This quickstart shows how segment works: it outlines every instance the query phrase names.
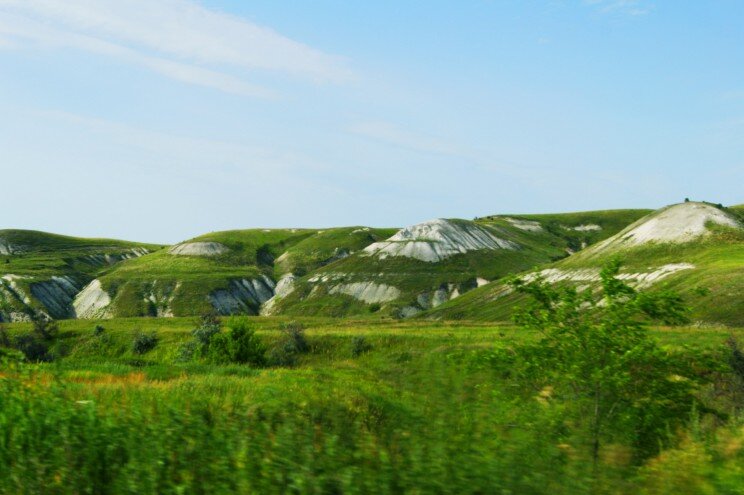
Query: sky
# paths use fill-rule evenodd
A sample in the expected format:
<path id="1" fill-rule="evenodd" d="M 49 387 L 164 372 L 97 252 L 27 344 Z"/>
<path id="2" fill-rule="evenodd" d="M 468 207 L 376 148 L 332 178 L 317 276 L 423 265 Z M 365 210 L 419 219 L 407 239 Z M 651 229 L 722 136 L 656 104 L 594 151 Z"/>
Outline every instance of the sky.
<path id="1" fill-rule="evenodd" d="M 0 228 L 25 228 L 73 235 L 171 243 L 213 231 L 253 227 L 404 226 L 439 217 L 466 218 L 503 213 L 537 213 L 619 208 L 655 208 L 689 198 L 727 204 L 744 202 L 744 1 L 680 2 L 676 0 L 469 0 L 447 1 L 379 0 L 364 2 L 339 0 L 0 0 Z"/>

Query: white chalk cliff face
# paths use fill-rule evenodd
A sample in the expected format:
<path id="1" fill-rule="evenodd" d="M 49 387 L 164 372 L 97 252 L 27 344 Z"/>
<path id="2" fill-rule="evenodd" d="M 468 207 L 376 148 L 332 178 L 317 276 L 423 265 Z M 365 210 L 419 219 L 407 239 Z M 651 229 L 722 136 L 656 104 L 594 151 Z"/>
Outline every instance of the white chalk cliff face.
<path id="1" fill-rule="evenodd" d="M 363 250 L 369 255 L 375 255 L 382 259 L 389 257 L 406 257 L 428 262 L 438 262 L 455 255 L 478 250 L 485 250 L 518 249 L 518 245 L 510 241 L 498 238 L 488 230 L 474 223 L 454 222 L 443 219 L 436 219 L 403 229 L 385 241 L 374 243 Z"/>
<path id="2" fill-rule="evenodd" d="M 84 288 L 75 298 L 73 302 L 74 313 L 77 318 L 85 319 L 106 318 L 110 316 L 108 309 L 111 299 L 108 293 L 103 289 L 100 281 L 96 278 Z"/>
<path id="3" fill-rule="evenodd" d="M 188 242 L 176 245 L 170 248 L 168 252 L 173 255 L 192 256 L 217 256 L 225 253 L 229 251 L 228 247 L 220 243 L 214 242 Z"/>
<path id="4" fill-rule="evenodd" d="M 702 237 L 709 233 L 707 225 L 711 223 L 736 228 L 741 226 L 735 219 L 725 212 L 713 206 L 704 203 L 688 202 L 671 206 L 640 220 L 618 234 L 597 245 L 593 251 L 599 251 L 609 248 L 633 247 L 651 243 L 686 243 Z"/>

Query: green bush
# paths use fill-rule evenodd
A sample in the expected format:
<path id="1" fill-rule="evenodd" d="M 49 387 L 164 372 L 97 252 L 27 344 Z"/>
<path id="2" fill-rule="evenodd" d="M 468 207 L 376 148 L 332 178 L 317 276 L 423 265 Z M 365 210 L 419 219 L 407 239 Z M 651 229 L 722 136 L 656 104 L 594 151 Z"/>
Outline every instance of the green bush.
<path id="1" fill-rule="evenodd" d="M 140 355 L 147 353 L 156 347 L 159 340 L 155 332 L 138 332 L 135 336 L 133 340 L 132 347 L 132 353 Z"/>
<path id="2" fill-rule="evenodd" d="M 364 336 L 356 336 L 352 338 L 352 348 L 351 353 L 352 357 L 357 357 L 365 353 L 369 352 L 372 348 L 371 344 L 369 344 Z"/>
<path id="3" fill-rule="evenodd" d="M 264 366 L 265 360 L 266 348 L 253 330 L 244 322 L 236 321 L 231 323 L 227 332 L 214 333 L 210 338 L 206 352 L 206 357 L 209 362 L 216 364 L 228 364 L 232 363 L 247 364 L 254 366 Z"/>
<path id="4" fill-rule="evenodd" d="M 305 326 L 298 322 L 292 321 L 281 326 L 282 336 L 277 343 L 273 346 L 268 355 L 268 361 L 272 366 L 289 367 L 297 365 L 299 355 L 310 352 L 310 346 L 305 335 Z"/>
<path id="5" fill-rule="evenodd" d="M 12 347 L 23 354 L 28 361 L 33 362 L 50 362 L 54 359 L 50 349 L 49 342 L 44 339 L 35 333 L 23 333 L 15 336 L 12 340 Z"/>

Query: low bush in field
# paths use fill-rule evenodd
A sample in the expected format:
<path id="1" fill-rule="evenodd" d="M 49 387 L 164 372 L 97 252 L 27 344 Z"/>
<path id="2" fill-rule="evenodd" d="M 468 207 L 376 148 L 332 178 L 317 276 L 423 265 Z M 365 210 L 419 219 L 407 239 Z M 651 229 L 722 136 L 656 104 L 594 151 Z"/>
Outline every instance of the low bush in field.
<path id="1" fill-rule="evenodd" d="M 265 358 L 266 348 L 253 330 L 244 322 L 235 321 L 230 324 L 226 332 L 221 332 L 213 334 L 210 339 L 204 355 L 208 362 L 215 364 L 227 364 L 231 363 L 252 365 L 257 367 L 265 364 Z"/>
<path id="2" fill-rule="evenodd" d="M 363 354 L 368 352 L 372 349 L 372 345 L 368 342 L 364 336 L 356 336 L 352 338 L 351 347 L 351 353 L 352 357 L 357 357 Z"/>
<path id="3" fill-rule="evenodd" d="M 281 330 L 282 336 L 271 349 L 268 354 L 268 363 L 274 366 L 287 367 L 291 367 L 297 364 L 299 356 L 310 352 L 310 347 L 305 334 L 305 327 L 301 323 L 293 321 L 282 325 Z"/>
<path id="4" fill-rule="evenodd" d="M 132 352 L 135 354 L 142 355 L 154 349 L 157 345 L 159 340 L 155 332 L 139 332 L 136 333 L 132 343 Z"/>

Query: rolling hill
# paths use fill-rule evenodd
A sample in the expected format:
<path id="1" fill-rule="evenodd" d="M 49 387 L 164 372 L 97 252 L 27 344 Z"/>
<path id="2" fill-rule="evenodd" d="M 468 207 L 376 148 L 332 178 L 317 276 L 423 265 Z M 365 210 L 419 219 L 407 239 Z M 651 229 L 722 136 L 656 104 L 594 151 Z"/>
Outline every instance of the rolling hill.
<path id="1" fill-rule="evenodd" d="M 725 208 L 707 203 L 687 202 L 660 209 L 633 223 L 615 235 L 571 256 L 540 269 L 523 274 L 528 278 L 538 275 L 550 283 L 571 283 L 581 287 L 590 287 L 597 282 L 600 268 L 610 259 L 619 258 L 623 261 L 623 277 L 635 286 L 654 290 L 671 289 L 681 294 L 692 308 L 691 318 L 700 322 L 744 326 L 744 231 L 741 207 Z M 505 284 L 496 282 L 483 287 L 426 313 L 427 318 L 462 319 L 488 321 L 508 320 L 514 307 L 523 300 Z"/>
<path id="2" fill-rule="evenodd" d="M 692 317 L 699 321 L 744 325 L 744 305 L 739 294 L 744 293 L 744 205 L 726 208 L 706 203 L 689 202 L 657 210 L 614 210 L 557 214 L 493 215 L 470 220 L 441 218 L 400 229 L 357 227 L 318 229 L 252 229 L 209 233 L 169 247 L 105 239 L 84 239 L 30 231 L 0 230 L 0 320 L 25 320 L 38 313 L 55 318 L 98 318 L 144 316 L 191 316 L 213 311 L 223 314 L 397 318 L 411 317 L 507 321 L 521 299 L 504 284 L 505 277 L 517 274 L 530 277 L 539 274 L 548 281 L 589 286 L 596 282 L 600 266 L 618 255 L 625 260 L 624 276 L 640 287 L 669 288 L 682 293 L 693 307 Z"/>
<path id="3" fill-rule="evenodd" d="M 74 304 L 78 316 L 84 318 L 101 318 L 117 316 L 185 316 L 196 315 L 213 310 L 221 314 L 257 314 L 262 304 L 274 296 L 277 281 L 282 282 L 284 275 L 303 274 L 348 255 L 388 235 L 390 230 L 359 227 L 320 229 L 255 229 L 210 233 L 143 257 L 122 263 L 89 283 L 76 298 Z"/>
<path id="4" fill-rule="evenodd" d="M 471 290 L 510 274 L 566 257 L 577 250 L 607 237 L 645 214 L 647 210 L 616 210 L 556 215 L 525 215 L 491 216 L 471 221 L 459 219 L 438 219 L 402 229 L 384 241 L 372 244 L 363 250 L 300 278 L 296 277 L 283 287 L 264 309 L 263 314 L 342 316 L 379 314 L 385 316 L 410 317 L 454 299 Z"/>
<path id="5" fill-rule="evenodd" d="M 87 239 L 23 230 L 1 230 L 0 235 L 0 321 L 25 320 L 38 312 L 54 318 L 70 318 L 76 316 L 72 302 L 77 293 L 98 274 L 125 260 L 140 257 L 161 248 L 155 245 L 108 239 Z"/>

